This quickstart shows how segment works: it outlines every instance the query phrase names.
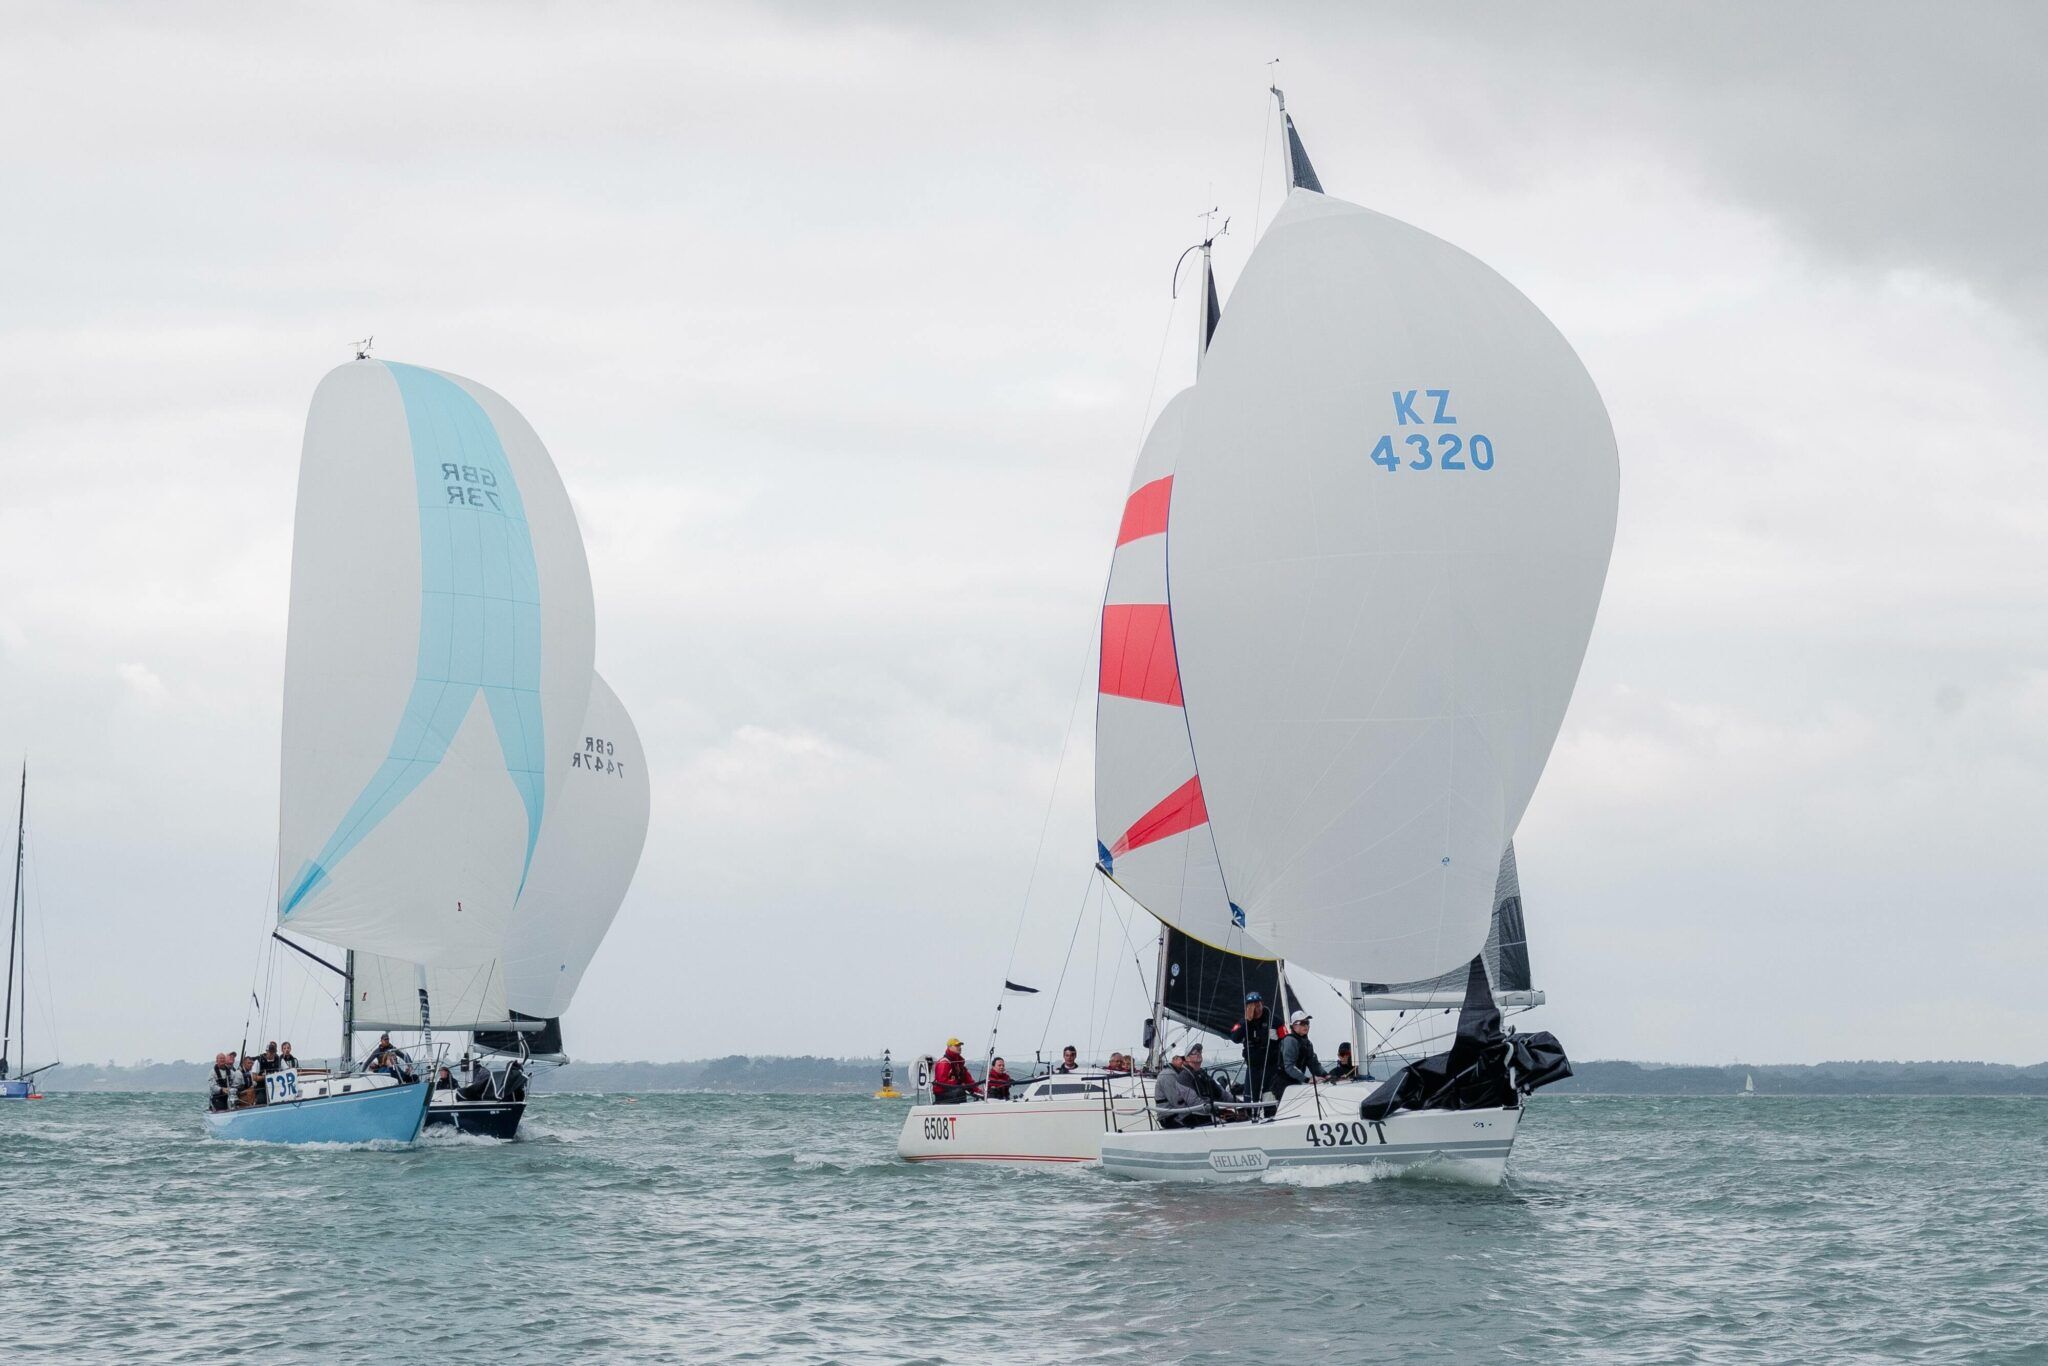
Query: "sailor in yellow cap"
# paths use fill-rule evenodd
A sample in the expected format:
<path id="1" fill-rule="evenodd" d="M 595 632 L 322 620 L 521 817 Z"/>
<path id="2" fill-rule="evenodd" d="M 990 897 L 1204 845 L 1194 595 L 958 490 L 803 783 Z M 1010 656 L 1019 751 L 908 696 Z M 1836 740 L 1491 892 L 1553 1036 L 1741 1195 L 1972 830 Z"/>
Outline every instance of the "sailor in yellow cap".
<path id="1" fill-rule="evenodd" d="M 980 1094 L 980 1084 L 975 1078 L 961 1052 L 962 1042 L 958 1037 L 948 1038 L 945 1053 L 937 1063 L 933 1076 L 932 1088 L 935 1102 L 941 1104 L 956 1104 Z"/>

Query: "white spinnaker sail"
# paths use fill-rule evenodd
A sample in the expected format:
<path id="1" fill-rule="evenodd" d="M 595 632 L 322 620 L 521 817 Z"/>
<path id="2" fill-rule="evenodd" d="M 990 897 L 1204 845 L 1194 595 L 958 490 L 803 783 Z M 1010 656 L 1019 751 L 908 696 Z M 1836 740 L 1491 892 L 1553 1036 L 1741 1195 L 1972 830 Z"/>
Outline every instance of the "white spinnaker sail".
<path id="1" fill-rule="evenodd" d="M 504 968 L 497 960 L 467 967 L 427 967 L 380 955 L 356 953 L 353 964 L 354 1022 L 358 1029 L 468 1029 L 483 1026 L 502 1027 L 509 1021 Z"/>
<path id="2" fill-rule="evenodd" d="M 300 472 L 286 666 L 279 857 L 279 920 L 286 927 L 348 948 L 432 966 L 472 969 L 496 957 L 549 813 L 569 775 L 557 757 L 584 715 L 592 674 L 593 606 L 582 541 L 565 489 L 537 435 L 503 398 L 473 382 L 419 367 L 360 360 L 329 373 L 313 396 Z"/>
<path id="3" fill-rule="evenodd" d="M 1194 392 L 1187 389 L 1166 403 L 1141 449 L 1122 516 L 1100 623 L 1095 785 L 1098 859 L 1114 880 L 1157 918 L 1208 945 L 1255 957 L 1270 957 L 1233 919 L 1210 831 L 1181 697 L 1167 594 L 1166 534 L 1175 466 Z"/>
<path id="4" fill-rule="evenodd" d="M 578 731 L 556 742 L 550 759 L 564 764 L 568 777 L 557 806 L 552 811 L 524 891 L 514 912 L 505 958 L 507 1000 L 514 1011 L 539 1019 L 560 1016 L 569 1006 L 581 978 L 616 915 L 631 882 L 644 847 L 650 812 L 649 778 L 639 736 L 621 702 L 601 677 L 593 677 L 585 723 Z"/>
<path id="5" fill-rule="evenodd" d="M 1286 960 L 1340 980 L 1399 981 L 1431 977 L 1472 959 L 1487 935 L 1499 860 L 1530 798 L 1568 705 L 1603 586 L 1617 518 L 1618 462 L 1610 424 L 1590 377 L 1558 330 L 1516 289 L 1474 257 L 1405 223 L 1297 188 L 1250 257 L 1206 360 L 1176 472 L 1167 549 L 1179 677 L 1225 882 L 1253 934 Z"/>

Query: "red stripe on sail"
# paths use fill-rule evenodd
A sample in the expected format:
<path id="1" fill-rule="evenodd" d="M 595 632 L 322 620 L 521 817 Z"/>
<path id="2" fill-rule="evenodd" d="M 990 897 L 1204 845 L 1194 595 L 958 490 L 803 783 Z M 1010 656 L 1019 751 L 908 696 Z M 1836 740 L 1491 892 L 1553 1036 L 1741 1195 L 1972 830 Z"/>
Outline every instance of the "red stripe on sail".
<path id="1" fill-rule="evenodd" d="M 1124 833 L 1110 851 L 1112 859 L 1121 857 L 1132 850 L 1205 824 L 1208 817 L 1198 774 L 1149 810 Z"/>
<path id="2" fill-rule="evenodd" d="M 1177 706 L 1183 704 L 1168 607 L 1164 604 L 1110 604 L 1103 607 L 1099 683 L 1100 693 Z"/>
<path id="3" fill-rule="evenodd" d="M 1170 475 L 1141 486 L 1128 497 L 1116 543 L 1119 547 L 1132 541 L 1165 532 L 1167 528 L 1172 480 Z"/>

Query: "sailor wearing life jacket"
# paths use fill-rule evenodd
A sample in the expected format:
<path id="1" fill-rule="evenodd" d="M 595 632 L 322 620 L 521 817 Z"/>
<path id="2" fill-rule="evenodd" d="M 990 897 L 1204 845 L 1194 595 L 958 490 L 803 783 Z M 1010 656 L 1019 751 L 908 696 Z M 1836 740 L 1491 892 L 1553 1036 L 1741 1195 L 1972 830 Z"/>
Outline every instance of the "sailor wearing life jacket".
<path id="1" fill-rule="evenodd" d="M 935 1103 L 942 1104 L 957 1104 L 980 1094 L 981 1090 L 961 1052 L 962 1042 L 959 1038 L 949 1038 L 944 1055 L 939 1060 L 934 1070 L 932 1086 Z"/>

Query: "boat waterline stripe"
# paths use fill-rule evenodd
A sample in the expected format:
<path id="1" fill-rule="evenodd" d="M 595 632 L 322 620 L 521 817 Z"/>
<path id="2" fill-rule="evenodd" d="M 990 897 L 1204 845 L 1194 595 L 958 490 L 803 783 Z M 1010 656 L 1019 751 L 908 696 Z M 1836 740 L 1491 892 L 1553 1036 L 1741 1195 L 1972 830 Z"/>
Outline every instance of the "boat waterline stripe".
<path id="1" fill-rule="evenodd" d="M 507 772 L 525 806 L 528 830 L 521 888 L 539 835 L 545 804 L 545 734 L 541 701 L 541 629 L 539 573 L 531 533 L 513 472 L 494 424 L 469 392 L 445 376 L 414 366 L 382 361 L 395 380 L 404 406 L 414 464 L 421 545 L 422 594 L 416 677 L 386 758 L 316 856 L 296 871 L 281 900 L 280 919 L 287 918 L 361 841 L 439 766 L 480 692 L 489 708 Z"/>
<path id="2" fill-rule="evenodd" d="M 1210 1152 L 1263 1152 L 1269 1165 L 1368 1165 L 1376 1161 L 1408 1162 L 1438 1156 L 1461 1159 L 1507 1156 L 1513 1147 L 1511 1142 L 1375 1145 L 1331 1151 L 1254 1148 L 1205 1150 L 1198 1153 L 1156 1153 L 1103 1146 L 1101 1157 L 1102 1162 L 1167 1169 L 1211 1167 Z"/>

